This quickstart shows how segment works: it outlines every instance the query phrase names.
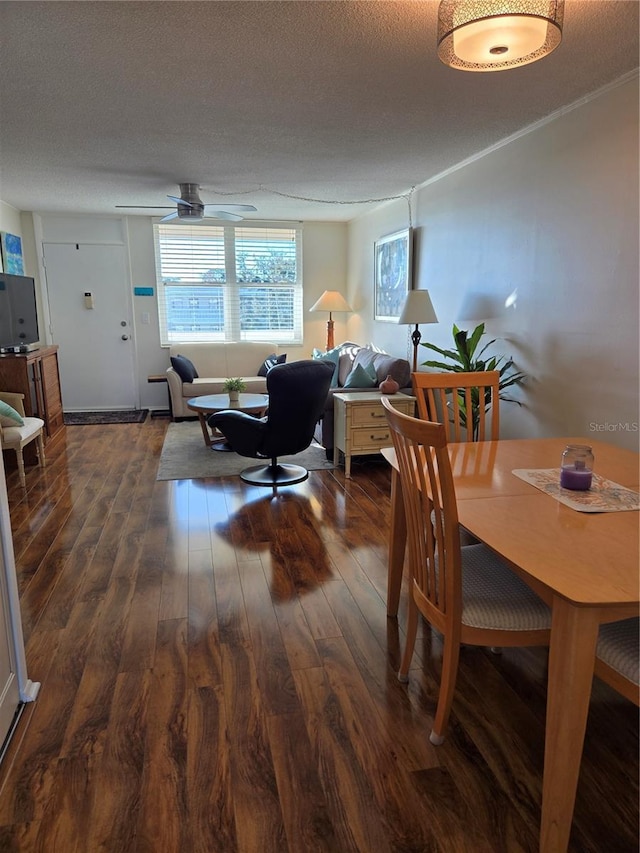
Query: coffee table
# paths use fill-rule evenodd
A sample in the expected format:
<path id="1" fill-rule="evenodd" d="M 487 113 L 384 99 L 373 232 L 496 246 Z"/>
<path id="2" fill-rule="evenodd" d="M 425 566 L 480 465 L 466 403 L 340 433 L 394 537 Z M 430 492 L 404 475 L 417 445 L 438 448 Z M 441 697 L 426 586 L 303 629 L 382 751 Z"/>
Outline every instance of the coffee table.
<path id="1" fill-rule="evenodd" d="M 263 416 L 268 406 L 268 395 L 260 394 L 240 393 L 237 401 L 230 401 L 228 394 L 205 395 L 189 399 L 186 406 L 191 410 L 197 412 L 206 446 L 216 450 L 231 451 L 230 447 L 223 436 L 213 434 L 208 430 L 207 417 L 212 414 L 226 410 L 235 410 L 259 416 Z"/>

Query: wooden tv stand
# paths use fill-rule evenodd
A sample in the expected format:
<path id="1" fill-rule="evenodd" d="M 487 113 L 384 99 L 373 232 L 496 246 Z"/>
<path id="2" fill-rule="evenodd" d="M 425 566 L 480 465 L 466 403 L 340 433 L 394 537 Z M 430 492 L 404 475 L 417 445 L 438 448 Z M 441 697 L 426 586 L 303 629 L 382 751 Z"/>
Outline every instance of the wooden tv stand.
<path id="1" fill-rule="evenodd" d="M 0 390 L 16 392 L 24 394 L 25 415 L 39 417 L 45 422 L 45 442 L 54 438 L 64 427 L 63 409 L 58 364 L 58 345 L 40 347 L 33 351 L 25 353 L 12 353 L 0 354 Z"/>

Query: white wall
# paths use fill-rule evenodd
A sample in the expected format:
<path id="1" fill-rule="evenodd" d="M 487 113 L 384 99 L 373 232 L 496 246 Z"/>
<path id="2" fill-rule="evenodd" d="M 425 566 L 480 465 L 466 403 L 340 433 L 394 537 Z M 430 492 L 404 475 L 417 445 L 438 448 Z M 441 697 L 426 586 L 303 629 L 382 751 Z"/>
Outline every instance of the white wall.
<path id="1" fill-rule="evenodd" d="M 494 351 L 513 355 L 530 380 L 519 394 L 523 408 L 507 403 L 501 406 L 502 436 L 570 435 L 598 438 L 636 449 L 638 445 L 639 402 L 638 135 L 638 77 L 606 92 L 417 191 L 412 206 L 416 236 L 415 287 L 428 288 L 440 323 L 421 327 L 423 339 L 450 348 L 452 323 L 472 329 L 477 322 L 463 322 L 461 306 L 471 294 L 480 294 L 497 306 L 499 315 L 487 320 L 487 332 L 499 338 Z M 409 225 L 407 204 L 397 201 L 360 218 L 350 224 L 348 300 L 361 314 L 349 320 L 349 336 L 356 340 L 374 340 L 396 355 L 406 355 L 408 328 L 373 321 L 373 246 L 375 239 Z M 436 356 L 421 348 L 418 362 Z M 509 310 L 503 303 L 511 293 L 517 298 Z"/>

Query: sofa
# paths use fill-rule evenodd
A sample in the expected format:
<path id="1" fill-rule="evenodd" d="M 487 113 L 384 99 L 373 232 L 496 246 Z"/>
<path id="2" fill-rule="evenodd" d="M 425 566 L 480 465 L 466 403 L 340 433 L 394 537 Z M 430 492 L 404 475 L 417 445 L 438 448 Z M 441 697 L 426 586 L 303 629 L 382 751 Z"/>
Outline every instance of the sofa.
<path id="1" fill-rule="evenodd" d="M 376 390 L 381 382 L 390 375 L 398 383 L 400 392 L 412 395 L 411 380 L 411 367 L 406 359 L 393 356 L 381 351 L 372 345 L 364 346 L 349 341 L 340 345 L 329 353 L 314 352 L 314 357 L 332 357 L 337 364 L 337 371 L 334 375 L 334 381 L 328 395 L 322 419 L 318 422 L 314 437 L 325 449 L 329 459 L 333 458 L 334 412 L 333 394 L 337 392 L 352 392 Z"/>
<path id="2" fill-rule="evenodd" d="M 174 420 L 196 416 L 187 406 L 187 401 L 193 397 L 223 393 L 223 385 L 226 379 L 240 377 L 246 382 L 246 393 L 266 393 L 266 361 L 274 356 L 284 360 L 287 356 L 278 354 L 278 346 L 270 342 L 222 342 L 172 345 L 169 351 L 170 358 L 174 360 L 166 373 Z M 189 365 L 195 368 L 195 375 L 191 375 Z"/>

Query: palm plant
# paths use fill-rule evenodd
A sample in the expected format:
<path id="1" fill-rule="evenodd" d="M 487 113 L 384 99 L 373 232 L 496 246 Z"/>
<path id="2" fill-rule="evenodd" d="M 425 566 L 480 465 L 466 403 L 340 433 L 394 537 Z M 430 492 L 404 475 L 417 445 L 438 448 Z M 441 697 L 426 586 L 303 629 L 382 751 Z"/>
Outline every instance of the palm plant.
<path id="1" fill-rule="evenodd" d="M 503 393 L 505 389 L 522 384 L 526 377 L 524 373 L 516 369 L 512 357 L 489 355 L 482 357 L 488 348 L 495 343 L 496 339 L 490 340 L 475 354 L 485 330 L 484 323 L 480 323 L 471 334 L 453 324 L 453 335 L 455 350 L 443 349 L 431 343 L 425 342 L 420 345 L 434 351 L 450 360 L 446 362 L 432 360 L 423 362 L 424 366 L 435 368 L 450 372 L 480 372 L 497 370 L 499 374 L 499 399 L 521 405 L 520 401 Z M 480 402 L 478 389 L 472 389 L 471 428 L 472 436 L 475 440 L 478 434 Z M 464 395 L 459 393 L 460 414 L 463 425 L 467 430 L 467 415 Z M 491 389 L 487 389 L 484 396 L 485 412 L 491 408 Z"/>

